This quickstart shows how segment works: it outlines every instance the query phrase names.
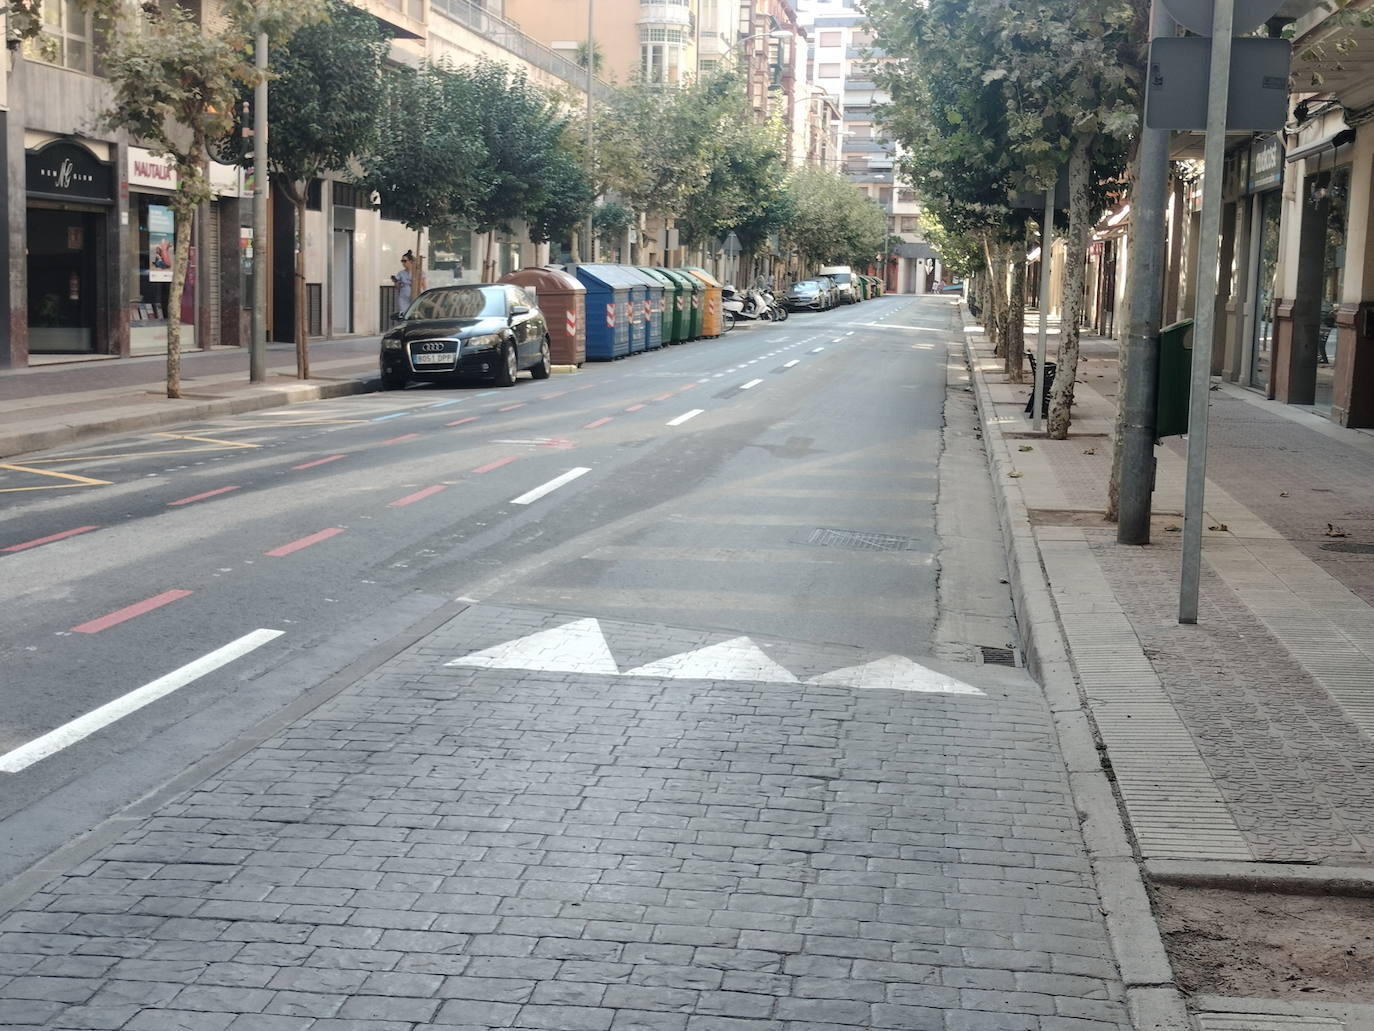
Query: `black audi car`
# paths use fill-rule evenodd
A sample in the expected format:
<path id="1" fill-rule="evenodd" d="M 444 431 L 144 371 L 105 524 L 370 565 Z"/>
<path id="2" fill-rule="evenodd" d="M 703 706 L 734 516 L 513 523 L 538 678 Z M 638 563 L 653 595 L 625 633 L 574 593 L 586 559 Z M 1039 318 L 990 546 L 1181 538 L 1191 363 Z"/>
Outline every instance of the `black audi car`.
<path id="1" fill-rule="evenodd" d="M 437 287 L 422 292 L 400 316 L 401 321 L 383 336 L 379 355 L 382 389 L 400 389 L 413 380 L 446 381 L 469 377 L 489 379 L 499 386 L 512 386 L 520 370 L 529 369 L 536 380 L 549 377 L 551 369 L 549 338 L 546 321 L 534 298 L 522 287 L 512 284 Z"/>

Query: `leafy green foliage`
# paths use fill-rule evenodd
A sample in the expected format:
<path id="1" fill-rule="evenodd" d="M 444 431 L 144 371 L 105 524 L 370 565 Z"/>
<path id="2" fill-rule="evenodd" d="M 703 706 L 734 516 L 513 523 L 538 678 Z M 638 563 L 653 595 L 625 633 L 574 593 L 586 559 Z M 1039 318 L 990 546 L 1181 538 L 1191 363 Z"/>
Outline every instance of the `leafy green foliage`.
<path id="1" fill-rule="evenodd" d="M 838 175 L 816 168 L 803 168 L 795 171 L 787 180 L 791 217 L 785 231 L 786 240 L 798 253 L 804 265 L 849 264 L 868 265 L 884 250 L 888 236 L 887 219 L 881 208 L 858 192 L 851 182 Z"/>

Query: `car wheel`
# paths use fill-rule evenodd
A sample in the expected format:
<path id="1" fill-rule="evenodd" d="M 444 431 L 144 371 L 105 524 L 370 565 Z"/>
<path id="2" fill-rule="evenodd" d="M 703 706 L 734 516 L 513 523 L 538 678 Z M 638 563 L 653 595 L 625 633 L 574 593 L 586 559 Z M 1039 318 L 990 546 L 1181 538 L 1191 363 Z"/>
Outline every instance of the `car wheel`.
<path id="1" fill-rule="evenodd" d="M 551 359 L 549 342 L 546 337 L 541 344 L 540 353 L 537 363 L 531 369 L 533 379 L 542 380 L 549 378 L 551 371 Z"/>
<path id="2" fill-rule="evenodd" d="M 502 349 L 501 362 L 494 380 L 496 387 L 510 387 L 514 385 L 518 372 L 518 359 L 513 343 L 507 343 Z"/>
<path id="3" fill-rule="evenodd" d="M 381 388 L 384 390 L 396 390 L 403 389 L 406 385 L 407 381 L 405 377 L 394 373 L 384 369 L 381 372 L 380 378 Z"/>

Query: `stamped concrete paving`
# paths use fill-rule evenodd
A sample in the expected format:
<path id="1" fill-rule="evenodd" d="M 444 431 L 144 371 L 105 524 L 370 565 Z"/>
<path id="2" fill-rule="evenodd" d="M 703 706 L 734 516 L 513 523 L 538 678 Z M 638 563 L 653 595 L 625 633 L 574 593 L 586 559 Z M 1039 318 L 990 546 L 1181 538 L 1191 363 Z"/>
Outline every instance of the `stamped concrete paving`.
<path id="1" fill-rule="evenodd" d="M 455 658 L 568 623 L 578 616 L 477 605 L 137 825 L 123 837 L 0 918 L 0 1027 L 250 1031 L 399 1031 L 427 1027 L 555 1029 L 559 1031 L 802 1031 L 859 1027 L 941 1031 L 1103 1031 L 1126 1028 L 1122 994 L 1047 709 L 1037 687 L 1015 669 L 941 666 L 984 695 L 627 675 L 623 671 L 726 640 L 728 635 L 600 621 L 617 675 L 448 666 Z M 754 639 L 753 644 L 799 682 L 881 657 L 849 649 Z"/>

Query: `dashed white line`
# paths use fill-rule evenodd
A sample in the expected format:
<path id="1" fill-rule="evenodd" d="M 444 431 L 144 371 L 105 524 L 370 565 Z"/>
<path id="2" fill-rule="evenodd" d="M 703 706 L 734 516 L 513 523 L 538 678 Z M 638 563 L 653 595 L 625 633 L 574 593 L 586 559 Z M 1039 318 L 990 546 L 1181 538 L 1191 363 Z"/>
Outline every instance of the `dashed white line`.
<path id="1" fill-rule="evenodd" d="M 790 368 L 795 366 L 799 363 L 800 359 L 794 359 L 784 363 L 783 368 Z"/>
<path id="2" fill-rule="evenodd" d="M 813 354 L 822 352 L 825 348 L 821 346 L 812 349 L 809 353 Z"/>
<path id="3" fill-rule="evenodd" d="M 153 681 L 91 711 L 5 754 L 0 756 L 0 773 L 17 773 L 75 743 L 122 718 L 283 635 L 283 630 L 258 629 Z"/>
<path id="4" fill-rule="evenodd" d="M 577 467 L 546 483 L 512 500 L 511 504 L 527 505 L 541 498 L 591 471 L 589 467 Z"/>
<path id="5" fill-rule="evenodd" d="M 703 413 L 704 409 L 693 409 L 667 422 L 666 426 L 678 426 Z"/>
<path id="6" fill-rule="evenodd" d="M 752 388 L 764 382 L 760 379 L 754 379 L 742 385 L 739 389 L 744 390 L 752 389 Z"/>

